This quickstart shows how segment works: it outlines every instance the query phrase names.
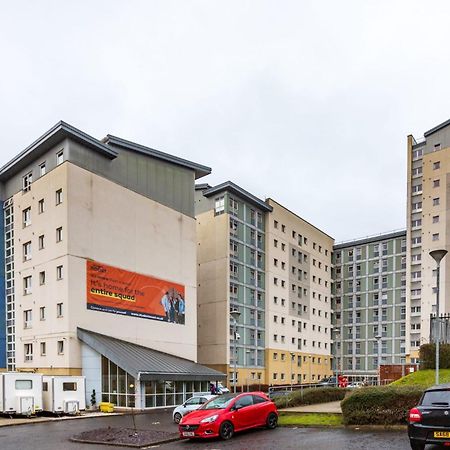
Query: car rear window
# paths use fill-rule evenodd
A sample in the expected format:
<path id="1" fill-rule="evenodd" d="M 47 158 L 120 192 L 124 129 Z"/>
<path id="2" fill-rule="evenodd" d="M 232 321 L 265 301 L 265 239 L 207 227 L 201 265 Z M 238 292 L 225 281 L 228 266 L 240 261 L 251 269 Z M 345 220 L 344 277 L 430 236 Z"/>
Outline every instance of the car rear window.
<path id="1" fill-rule="evenodd" d="M 426 406 L 430 406 L 438 404 L 446 404 L 450 405 L 450 390 L 437 390 L 435 391 L 429 391 L 425 392 L 422 400 L 421 405 Z"/>
<path id="2" fill-rule="evenodd" d="M 267 399 L 264 398 L 260 396 L 254 395 L 253 396 L 253 403 L 256 404 L 260 403 L 267 402 Z"/>

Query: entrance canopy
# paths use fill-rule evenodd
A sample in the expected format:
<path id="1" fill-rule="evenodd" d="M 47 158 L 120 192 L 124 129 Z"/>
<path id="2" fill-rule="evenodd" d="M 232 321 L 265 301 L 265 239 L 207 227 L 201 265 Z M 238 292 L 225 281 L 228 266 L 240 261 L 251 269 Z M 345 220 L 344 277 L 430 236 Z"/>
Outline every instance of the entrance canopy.
<path id="1" fill-rule="evenodd" d="M 80 340 L 134 377 L 138 380 L 147 381 L 156 380 L 179 381 L 189 381 L 222 380 L 226 378 L 225 374 L 192 361 L 175 356 L 146 347 L 84 329 L 78 328 L 77 335 Z"/>

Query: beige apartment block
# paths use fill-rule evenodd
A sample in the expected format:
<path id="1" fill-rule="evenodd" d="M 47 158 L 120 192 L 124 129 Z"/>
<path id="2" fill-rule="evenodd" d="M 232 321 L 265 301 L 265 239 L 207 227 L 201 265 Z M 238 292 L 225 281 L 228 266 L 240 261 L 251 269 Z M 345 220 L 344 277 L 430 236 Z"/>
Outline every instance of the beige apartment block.
<path id="1" fill-rule="evenodd" d="M 265 382 L 265 278 L 265 225 L 264 216 L 272 209 L 266 203 L 231 182 L 226 182 L 213 187 L 206 184 L 196 185 L 196 206 L 198 253 L 198 358 L 199 362 L 227 374 L 228 386 L 233 387 L 235 383 L 242 388 L 251 385 L 260 385 Z M 237 309 L 240 313 L 235 330 L 234 321 L 229 313 Z"/>
<path id="2" fill-rule="evenodd" d="M 266 382 L 271 385 L 282 384 L 314 383 L 331 374 L 331 299 L 332 267 L 331 258 L 334 241 L 331 237 L 272 199 L 267 199 L 266 203 L 272 207 L 272 212 L 266 215 L 266 373 Z"/>
<path id="3" fill-rule="evenodd" d="M 196 179 L 210 172 L 209 168 L 109 135 L 101 141 L 91 137 L 64 122 L 60 122 L 0 170 L 0 187 L 4 202 L 4 219 L 7 332 L 7 370 L 36 371 L 46 374 L 86 375 L 87 403 L 95 389 L 98 401 L 110 401 L 122 407 L 157 407 L 178 405 L 195 393 L 209 390 L 210 381 L 223 379 L 226 375 L 197 364 L 197 247 L 194 211 L 194 188 Z"/>
<path id="4" fill-rule="evenodd" d="M 447 121 L 424 133 L 424 137 L 416 140 L 412 135 L 408 136 L 407 145 L 408 168 L 407 173 L 407 239 L 408 243 L 407 256 L 407 284 L 409 296 L 407 296 L 408 318 L 407 326 L 410 336 L 408 353 L 413 362 L 417 361 L 419 346 L 430 341 L 430 315 L 436 312 L 436 262 L 430 257 L 429 252 L 436 249 L 450 250 L 450 234 L 448 228 L 449 218 L 450 144 L 450 121 Z M 448 296 L 450 279 L 450 266 L 447 255 L 441 262 L 440 305 L 440 313 L 450 313 L 450 300 Z"/>

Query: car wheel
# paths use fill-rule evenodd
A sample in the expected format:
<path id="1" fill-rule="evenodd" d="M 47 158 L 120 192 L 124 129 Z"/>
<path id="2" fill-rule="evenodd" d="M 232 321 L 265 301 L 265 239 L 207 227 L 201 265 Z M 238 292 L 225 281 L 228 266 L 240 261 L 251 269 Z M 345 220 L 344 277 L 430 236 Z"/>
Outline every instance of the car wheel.
<path id="1" fill-rule="evenodd" d="M 273 412 L 271 412 L 268 416 L 266 420 L 266 427 L 269 429 L 274 429 L 277 427 L 278 421 L 278 415 Z"/>
<path id="2" fill-rule="evenodd" d="M 182 416 L 179 412 L 175 413 L 173 418 L 175 423 L 179 424 L 182 418 Z"/>
<path id="3" fill-rule="evenodd" d="M 410 439 L 410 443 L 412 450 L 424 450 L 425 448 L 425 444 L 411 440 Z"/>
<path id="4" fill-rule="evenodd" d="M 219 431 L 219 434 L 222 439 L 225 440 L 231 439 L 234 434 L 234 428 L 231 422 L 227 421 L 226 421 L 221 424 Z"/>

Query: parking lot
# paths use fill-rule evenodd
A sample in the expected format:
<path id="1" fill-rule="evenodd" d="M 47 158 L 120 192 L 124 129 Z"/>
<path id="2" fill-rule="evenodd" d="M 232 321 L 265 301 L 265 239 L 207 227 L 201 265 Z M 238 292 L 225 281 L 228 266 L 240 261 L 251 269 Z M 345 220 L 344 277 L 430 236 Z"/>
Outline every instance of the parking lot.
<path id="1" fill-rule="evenodd" d="M 230 441 L 215 440 L 194 442 L 186 441 L 178 441 L 158 446 L 163 450 L 168 449 L 201 449 L 205 450 L 222 449 L 275 449 L 354 450 L 404 450 L 410 448 L 405 431 L 371 431 L 336 429 L 306 428 L 279 428 L 275 430 L 260 429 L 238 434 Z M 70 442 L 70 437 L 83 431 L 110 426 L 115 427 L 132 427 L 132 419 L 130 415 L 122 415 L 83 419 L 56 421 L 41 423 L 36 422 L 18 426 L 0 427 L 0 449 L 5 450 L 59 450 L 63 449 L 68 450 L 76 449 L 97 450 L 117 449 L 122 447 L 100 445 L 82 444 Z M 139 414 L 135 416 L 137 429 L 177 430 L 177 426 L 172 422 L 171 411 L 153 411 L 146 414 Z"/>

